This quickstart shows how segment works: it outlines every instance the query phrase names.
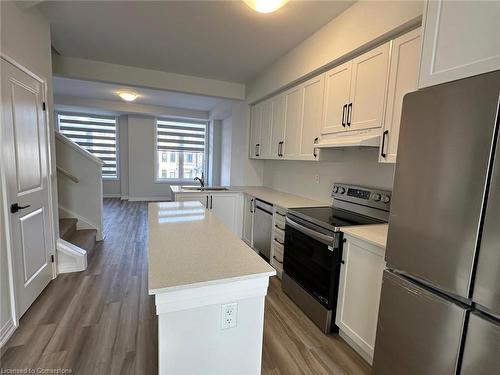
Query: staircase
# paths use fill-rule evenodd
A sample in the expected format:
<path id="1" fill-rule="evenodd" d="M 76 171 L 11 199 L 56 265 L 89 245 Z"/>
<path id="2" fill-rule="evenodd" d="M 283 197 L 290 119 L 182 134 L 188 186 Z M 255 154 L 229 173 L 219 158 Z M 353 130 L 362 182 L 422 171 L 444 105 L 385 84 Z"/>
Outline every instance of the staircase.
<path id="1" fill-rule="evenodd" d="M 86 251 L 88 256 L 92 255 L 96 242 L 97 230 L 93 229 L 83 229 L 77 230 L 77 224 L 78 220 L 73 218 L 63 218 L 59 220 L 59 226 L 60 238 L 61 238 L 73 244 Z"/>

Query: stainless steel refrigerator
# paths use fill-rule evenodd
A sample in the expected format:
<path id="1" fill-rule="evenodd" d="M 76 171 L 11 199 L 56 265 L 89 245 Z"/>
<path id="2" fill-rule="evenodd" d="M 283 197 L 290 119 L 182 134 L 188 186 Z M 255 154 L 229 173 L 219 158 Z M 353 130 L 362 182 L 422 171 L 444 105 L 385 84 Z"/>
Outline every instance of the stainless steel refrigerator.
<path id="1" fill-rule="evenodd" d="M 500 157 L 499 122 L 500 71 L 478 76 L 423 89 L 405 96 L 403 104 L 402 121 L 389 225 L 386 259 L 388 269 L 384 272 L 381 296 L 373 366 L 373 374 L 407 375 L 452 374 L 500 374 Z"/>

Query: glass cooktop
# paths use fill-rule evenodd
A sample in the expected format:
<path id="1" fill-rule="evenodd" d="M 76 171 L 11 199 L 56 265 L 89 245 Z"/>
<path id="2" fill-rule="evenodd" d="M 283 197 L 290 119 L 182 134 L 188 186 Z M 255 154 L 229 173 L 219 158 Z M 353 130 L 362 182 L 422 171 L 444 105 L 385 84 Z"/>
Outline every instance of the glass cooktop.
<path id="1" fill-rule="evenodd" d="M 339 227 L 346 226 L 374 224 L 384 223 L 384 221 L 339 208 L 330 207 L 329 205 L 324 207 L 298 208 L 289 210 L 288 214 L 295 216 L 330 230 L 334 230 Z"/>

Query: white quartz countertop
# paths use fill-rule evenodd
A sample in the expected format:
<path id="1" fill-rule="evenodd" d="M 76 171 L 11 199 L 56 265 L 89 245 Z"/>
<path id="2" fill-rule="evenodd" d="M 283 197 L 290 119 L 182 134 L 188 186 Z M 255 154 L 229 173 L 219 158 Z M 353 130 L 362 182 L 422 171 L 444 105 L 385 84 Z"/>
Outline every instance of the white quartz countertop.
<path id="1" fill-rule="evenodd" d="M 176 290 L 245 279 L 275 275 L 276 271 L 257 254 L 199 202 L 157 202 L 149 203 L 148 209 L 149 231 L 148 265 L 149 269 L 149 294 L 155 294 Z"/>
<path id="2" fill-rule="evenodd" d="M 283 192 L 266 187 L 258 186 L 241 187 L 239 186 L 230 186 L 224 191 L 210 191 L 210 193 L 239 192 L 244 193 L 286 209 L 302 207 L 314 207 L 327 206 L 331 203 L 327 203 L 310 199 L 292 194 Z M 178 186 L 172 185 L 171 187 L 173 194 L 182 193 L 194 193 L 198 194 L 204 193 L 196 190 L 187 190 L 182 188 L 182 186 Z"/>
<path id="3" fill-rule="evenodd" d="M 388 228 L 388 224 L 375 224 L 373 225 L 366 225 L 342 227 L 341 229 L 343 233 L 353 236 L 380 247 L 384 248 L 386 247 Z"/>

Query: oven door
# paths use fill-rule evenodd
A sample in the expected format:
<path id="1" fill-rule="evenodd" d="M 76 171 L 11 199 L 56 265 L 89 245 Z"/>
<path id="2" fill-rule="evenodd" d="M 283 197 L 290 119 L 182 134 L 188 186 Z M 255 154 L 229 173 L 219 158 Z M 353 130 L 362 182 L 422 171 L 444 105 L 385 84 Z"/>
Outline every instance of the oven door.
<path id="1" fill-rule="evenodd" d="M 325 307 L 332 310 L 335 305 L 340 264 L 340 250 L 338 238 L 339 233 L 335 233 L 315 226 L 299 218 L 286 216 L 284 261 L 283 266 L 284 272 Z"/>

